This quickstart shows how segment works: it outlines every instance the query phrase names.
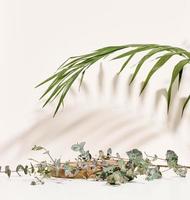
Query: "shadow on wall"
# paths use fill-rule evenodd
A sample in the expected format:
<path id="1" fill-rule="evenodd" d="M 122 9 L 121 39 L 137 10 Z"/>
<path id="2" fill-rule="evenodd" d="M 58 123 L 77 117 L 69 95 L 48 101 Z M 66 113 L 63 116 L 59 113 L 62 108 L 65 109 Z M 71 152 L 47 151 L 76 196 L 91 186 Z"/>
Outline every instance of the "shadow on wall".
<path id="1" fill-rule="evenodd" d="M 88 107 L 83 104 L 76 104 L 71 106 L 67 106 L 62 113 L 59 113 L 54 119 L 51 114 L 46 115 L 35 124 L 23 133 L 19 134 L 17 138 L 11 140 L 6 144 L 0 146 L 0 154 L 5 154 L 12 150 L 15 154 L 15 158 L 20 158 L 29 151 L 31 146 L 35 144 L 46 145 L 60 143 L 69 145 L 79 141 L 86 141 L 96 146 L 96 148 L 101 147 L 117 146 L 126 140 L 129 141 L 130 147 L 139 147 L 147 143 L 160 137 L 169 130 L 170 128 L 174 133 L 180 123 L 180 111 L 182 103 L 185 99 L 180 99 L 175 113 L 169 114 L 167 120 L 162 124 L 158 124 L 148 116 L 144 111 L 140 109 L 143 105 L 144 96 L 142 95 L 139 100 L 136 111 L 134 113 L 130 106 L 130 100 L 133 94 L 134 86 L 130 86 L 132 87 L 126 86 L 127 106 L 123 105 L 115 107 L 115 105 L 111 103 L 101 104 L 100 102 L 96 105 L 88 103 Z M 164 99 L 166 105 L 167 92 L 166 89 L 161 89 L 156 92 L 154 100 L 154 113 L 156 113 L 160 103 Z M 101 96 L 104 88 L 103 80 L 105 75 L 102 66 L 100 66 L 98 78 L 98 95 Z M 111 83 L 111 93 L 115 99 L 117 94 L 119 77 L 114 77 Z M 88 84 L 84 82 L 81 87 L 81 89 L 88 97 L 89 91 Z M 72 89 L 71 94 L 73 98 L 76 98 L 76 91 Z M 129 82 L 130 77 L 129 75 L 128 80 Z"/>

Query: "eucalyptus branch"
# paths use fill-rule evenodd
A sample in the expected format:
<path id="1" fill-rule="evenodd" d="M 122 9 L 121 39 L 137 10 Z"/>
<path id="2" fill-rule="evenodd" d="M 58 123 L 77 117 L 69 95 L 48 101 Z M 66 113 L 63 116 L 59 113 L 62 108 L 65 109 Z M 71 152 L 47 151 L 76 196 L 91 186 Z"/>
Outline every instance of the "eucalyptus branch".
<path id="1" fill-rule="evenodd" d="M 137 149 L 133 149 L 130 151 L 126 152 L 127 156 L 126 158 L 122 158 L 119 154 L 113 155 L 111 147 L 105 153 L 100 149 L 98 157 L 92 157 L 89 151 L 84 150 L 85 142 L 75 144 L 70 148 L 74 151 L 80 153 L 74 161 L 62 162 L 60 158 L 58 159 L 54 159 L 46 148 L 39 146 L 35 146 L 31 149 L 34 151 L 44 151 L 43 153 L 48 154 L 49 160 L 42 161 L 38 161 L 34 159 L 30 159 L 31 162 L 32 160 L 35 164 L 26 165 L 24 166 L 20 164 L 16 167 L 16 170 L 11 170 L 9 166 L 5 166 L 5 170 L 0 170 L 0 173 L 5 173 L 10 177 L 12 173 L 16 173 L 20 176 L 23 171 L 23 174 L 33 176 L 35 180 L 31 181 L 31 185 L 44 184 L 44 179 L 56 177 L 57 178 L 87 179 L 94 179 L 98 181 L 105 181 L 110 184 L 120 184 L 128 182 L 132 180 L 141 175 L 144 175 L 146 180 L 160 179 L 163 173 L 169 170 L 173 170 L 175 173 L 181 177 L 185 177 L 187 173 L 187 169 L 190 169 L 190 166 L 186 166 L 178 164 L 178 155 L 173 151 L 169 149 L 166 153 L 166 159 L 160 158 L 157 155 L 151 156 L 145 153 L 145 159 L 143 156 L 142 152 Z M 163 161 L 167 164 L 156 164 L 154 163 L 159 160 Z M 160 168 L 168 168 L 168 169 L 161 171 Z"/>
<path id="2" fill-rule="evenodd" d="M 55 164 L 55 161 L 51 155 L 49 151 L 50 150 L 48 150 L 45 148 L 41 146 L 39 146 L 33 145 L 35 146 L 31 149 L 34 151 L 44 150 L 44 153 L 42 154 L 47 154 L 52 162 Z M 37 162 L 39 161 L 34 160 Z"/>

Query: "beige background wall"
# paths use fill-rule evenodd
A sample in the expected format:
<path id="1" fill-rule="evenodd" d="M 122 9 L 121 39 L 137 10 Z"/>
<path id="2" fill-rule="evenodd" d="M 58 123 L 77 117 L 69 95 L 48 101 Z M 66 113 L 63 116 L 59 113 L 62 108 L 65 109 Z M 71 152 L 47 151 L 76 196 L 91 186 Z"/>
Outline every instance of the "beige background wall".
<path id="1" fill-rule="evenodd" d="M 1 162 L 7 154 L 12 161 L 13 155 L 20 156 L 20 152 L 25 151 L 34 143 L 43 143 L 53 149 L 56 155 L 65 145 L 64 152 L 69 152 L 69 146 L 76 141 L 85 140 L 89 142 L 89 147 L 93 145 L 94 149 L 107 147 L 109 145 L 113 145 L 115 149 L 122 150 L 136 146 L 147 149 L 159 150 L 161 143 L 165 148 L 172 147 L 177 149 L 185 156 L 189 150 L 189 106 L 183 120 L 177 130 L 177 135 L 171 128 L 175 123 L 175 116 L 168 128 L 164 99 L 161 100 L 160 107 L 155 111 L 150 103 L 154 97 L 154 90 L 166 87 L 170 78 L 169 73 L 170 69 L 160 72 L 159 77 L 153 78 L 152 85 L 147 92 L 147 101 L 143 105 L 138 96 L 138 87 L 133 89 L 133 95 L 125 94 L 126 81 L 133 70 L 133 66 L 121 76 L 120 84 L 117 89 L 118 93 L 113 93 L 114 83 L 113 77 L 118 68 L 114 63 L 103 62 L 103 72 L 99 72 L 99 64 L 86 76 L 85 80 L 88 90 L 83 89 L 80 93 L 76 90 L 77 96 L 68 97 L 65 110 L 56 118 L 52 120 L 53 105 L 41 110 L 42 102 L 37 101 L 43 89 L 34 89 L 35 85 L 55 71 L 58 66 L 69 56 L 81 54 L 103 46 L 130 43 L 160 43 L 183 47 L 190 50 L 190 32 L 189 23 L 190 15 L 189 11 L 190 5 L 189 0 L 161 0 L 157 1 L 149 0 L 140 1 L 136 0 L 102 0 L 91 1 L 87 0 L 76 1 L 72 0 L 0 0 L 0 89 L 1 93 L 0 104 L 0 140 Z M 189 94 L 188 83 L 190 75 L 186 74 L 181 91 L 177 94 L 179 98 Z M 105 93 L 99 93 L 98 83 L 103 75 Z M 164 135 L 156 138 L 151 142 L 145 143 L 154 134 L 160 133 Z M 136 82 L 142 82 L 143 71 Z M 61 135 L 59 139 L 55 139 L 55 134 Z M 157 81 L 161 82 L 161 88 L 157 86 Z M 11 148 L 10 152 L 4 150 Z M 103 127 L 93 132 L 98 127 Z M 110 124 L 108 117 L 112 120 Z M 114 127 L 109 125 L 115 123 Z M 20 137 L 23 133 L 25 136 Z"/>

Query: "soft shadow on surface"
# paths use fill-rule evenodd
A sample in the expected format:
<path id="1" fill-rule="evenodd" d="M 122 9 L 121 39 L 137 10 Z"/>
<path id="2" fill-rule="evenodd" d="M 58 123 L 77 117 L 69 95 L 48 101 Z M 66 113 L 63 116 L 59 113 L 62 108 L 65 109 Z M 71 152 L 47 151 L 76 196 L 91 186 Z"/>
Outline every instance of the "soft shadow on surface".
<path id="1" fill-rule="evenodd" d="M 144 95 L 139 100 L 138 107 L 139 105 L 139 111 L 133 111 L 130 107 L 130 101 L 128 101 L 128 105 L 119 105 L 120 109 L 113 109 L 115 105 L 111 101 L 104 104 L 97 101 L 97 105 L 86 103 L 90 105 L 86 109 L 85 104 L 76 104 L 65 108 L 63 112 L 58 114 L 54 119 L 51 114 L 46 115 L 41 119 L 40 119 L 32 126 L 7 143 L 0 146 L 0 153 L 5 155 L 7 151 L 17 149 L 16 158 L 21 157 L 29 151 L 31 146 L 35 144 L 42 144 L 44 145 L 63 141 L 63 144 L 87 139 L 93 142 L 103 144 L 107 146 L 117 146 L 127 140 L 130 147 L 139 147 L 151 141 L 155 140 L 163 134 L 161 130 L 166 129 L 166 124 L 172 124 L 171 127 L 175 131 L 180 123 L 180 110 L 184 99 L 181 99 L 176 112 L 174 113 L 173 117 L 169 116 L 167 123 L 160 126 L 160 128 L 155 131 L 156 122 L 148 118 L 145 112 L 140 110 L 143 105 Z M 157 111 L 160 102 L 163 96 L 166 104 L 166 91 L 164 88 L 156 91 L 154 102 L 154 110 Z M 114 76 L 114 77 L 111 83 L 111 99 L 117 100 L 117 92 L 119 89 L 119 76 Z M 103 95 L 104 88 L 104 84 L 103 80 L 105 75 L 101 65 L 98 76 L 98 94 L 99 96 Z M 91 93 L 87 83 L 85 81 L 81 87 L 82 92 L 87 96 Z M 132 96 L 133 85 L 130 88 L 128 85 L 125 92 L 127 100 Z M 76 92 L 73 88 L 70 93 L 76 98 Z M 129 76 L 128 81 L 131 80 Z"/>

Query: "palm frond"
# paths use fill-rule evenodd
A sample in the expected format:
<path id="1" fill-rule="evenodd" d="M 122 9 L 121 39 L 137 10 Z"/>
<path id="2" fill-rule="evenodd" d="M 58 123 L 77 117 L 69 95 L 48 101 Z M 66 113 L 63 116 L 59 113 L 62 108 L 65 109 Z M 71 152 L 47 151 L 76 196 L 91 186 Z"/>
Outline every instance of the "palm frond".
<path id="1" fill-rule="evenodd" d="M 180 87 L 180 86 L 182 78 L 183 73 L 183 69 L 181 69 L 181 71 L 179 73 L 178 86 L 178 90 Z"/>
<path id="2" fill-rule="evenodd" d="M 148 74 L 146 78 L 142 87 L 141 92 L 142 93 L 148 83 L 150 79 L 156 71 L 160 69 L 174 54 L 175 56 L 175 53 L 171 52 L 169 53 L 168 53 L 160 57 L 159 59 L 152 68 Z"/>
<path id="3" fill-rule="evenodd" d="M 130 84 L 133 82 L 137 75 L 137 74 L 142 66 L 145 62 L 146 61 L 151 57 L 157 53 L 158 53 L 165 50 L 168 50 L 172 47 L 166 47 L 162 46 L 164 47 L 157 47 L 157 48 L 152 50 L 145 55 L 139 62 L 131 79 Z"/>
<path id="4" fill-rule="evenodd" d="M 181 115 L 183 116 L 185 109 L 187 105 L 190 100 L 190 94 L 186 99 L 183 106 L 182 110 L 182 114 Z"/>
<path id="5" fill-rule="evenodd" d="M 162 55 L 158 57 L 156 62 L 148 73 L 141 90 L 141 94 L 143 92 L 152 76 L 167 62 L 174 56 L 178 55 L 183 59 L 177 63 L 173 70 L 172 74 L 172 78 L 170 84 L 168 92 L 168 111 L 169 109 L 171 94 L 172 86 L 177 76 L 179 76 L 179 86 L 181 81 L 183 73 L 183 69 L 190 61 L 190 52 L 180 48 L 166 45 L 150 44 L 128 44 L 130 45 L 114 46 L 110 46 L 99 49 L 91 53 L 79 56 L 75 56 L 68 59 L 57 69 L 56 73 L 35 87 L 38 87 L 47 83 L 50 83 L 46 90 L 42 95 L 41 98 L 43 98 L 48 95 L 49 96 L 44 104 L 44 106 L 53 100 L 59 98 L 58 104 L 55 111 L 54 115 L 57 113 L 61 105 L 64 101 L 66 95 L 69 90 L 75 81 L 79 76 L 81 77 L 80 82 L 80 86 L 81 84 L 86 70 L 90 68 L 93 64 L 113 54 L 118 53 L 118 55 L 111 60 L 125 59 L 118 73 L 119 74 L 126 68 L 133 57 L 140 53 L 146 52 L 146 54 L 140 59 L 135 68 L 135 70 L 130 81 L 130 85 L 134 81 L 144 63 L 150 59 L 154 55 L 162 53 Z"/>
<path id="6" fill-rule="evenodd" d="M 184 59 L 178 62 L 174 68 L 172 73 L 172 77 L 171 79 L 169 88 L 168 93 L 168 112 L 169 110 L 169 104 L 170 106 L 171 97 L 172 87 L 175 80 L 179 75 L 181 71 L 184 67 L 184 66 L 190 62 L 190 61 L 189 57 L 188 59 Z"/>

